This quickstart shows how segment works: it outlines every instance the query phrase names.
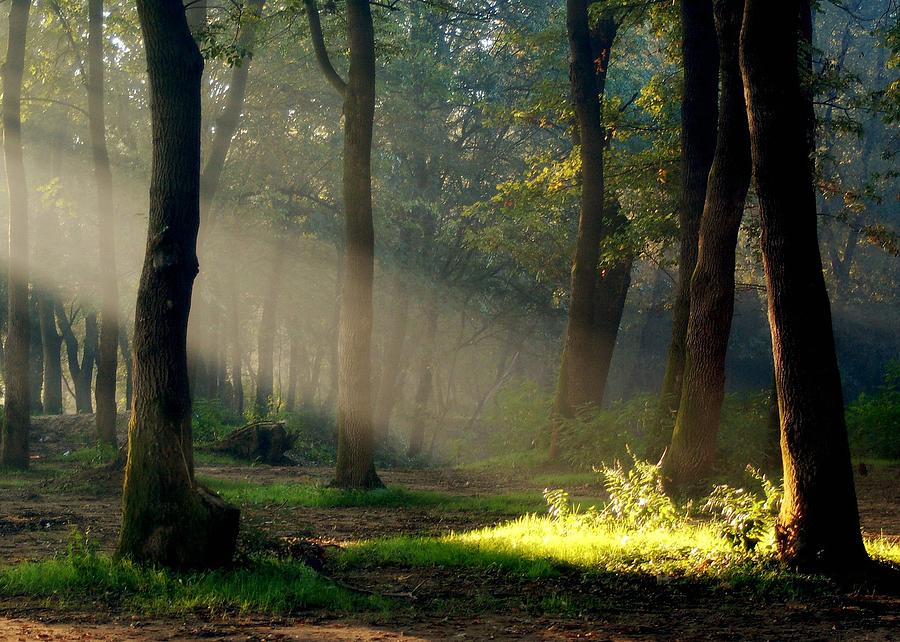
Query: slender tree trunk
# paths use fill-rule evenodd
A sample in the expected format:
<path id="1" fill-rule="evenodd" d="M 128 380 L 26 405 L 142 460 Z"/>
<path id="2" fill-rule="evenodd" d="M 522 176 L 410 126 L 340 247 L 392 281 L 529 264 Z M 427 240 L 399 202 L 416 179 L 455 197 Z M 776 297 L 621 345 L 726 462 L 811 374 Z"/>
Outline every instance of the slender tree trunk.
<path id="1" fill-rule="evenodd" d="M 117 554 L 139 561 L 177 568 L 205 568 L 225 565 L 232 559 L 238 530 L 239 511 L 197 484 L 194 479 L 191 425 L 191 403 L 187 361 L 187 330 L 193 281 L 198 271 L 196 248 L 199 220 L 201 77 L 204 62 L 189 30 L 181 0 L 138 0 L 137 6 L 145 45 L 150 88 L 153 150 L 147 249 L 137 296 L 134 332 L 134 375 L 135 393 L 129 429 L 128 456 L 124 480 L 122 525 Z"/>
<path id="2" fill-rule="evenodd" d="M 28 303 L 28 212 L 27 189 L 21 132 L 21 95 L 30 0 L 10 0 L 7 53 L 2 70 L 3 80 L 2 112 L 4 157 L 7 180 L 9 228 L 8 331 L 4 354 L 5 411 L 0 439 L 0 465 L 17 469 L 26 469 L 29 463 L 30 404 L 29 363 L 30 325 Z"/>
<path id="3" fill-rule="evenodd" d="M 29 377 L 31 409 L 31 415 L 38 415 L 43 413 L 42 392 L 43 387 L 44 363 L 43 337 L 40 326 L 39 307 L 40 294 L 36 288 L 32 288 L 29 300 L 30 343 L 29 350 Z"/>
<path id="4" fill-rule="evenodd" d="M 120 324 L 119 341 L 119 346 L 123 363 L 125 367 L 125 390 L 126 408 L 130 412 L 133 394 L 132 359 L 127 330 L 123 324 Z"/>
<path id="5" fill-rule="evenodd" d="M 236 46 L 248 55 L 233 67 L 224 108 L 215 122 L 215 132 L 200 180 L 200 203 L 201 229 L 198 241 L 199 252 L 202 258 L 207 230 L 211 227 L 214 203 L 231 145 L 239 125 L 245 102 L 247 83 L 261 15 L 265 0 L 247 0 L 244 4 Z M 215 363 L 217 347 L 211 346 L 205 335 L 208 317 L 214 315 L 212 299 L 222 300 L 226 298 L 201 276 L 195 286 L 195 297 L 193 321 L 189 329 L 190 367 L 193 388 L 197 397 L 213 397 L 214 383 L 218 370 Z M 192 33 L 199 34 L 206 26 L 206 0 L 202 0 L 202 8 L 186 10 L 191 22 Z M 201 290 L 209 294 L 207 298 L 200 296 Z"/>
<path id="6" fill-rule="evenodd" d="M 725 387 L 725 362 L 734 306 L 736 245 L 750 179 L 751 167 L 747 121 L 739 59 L 739 42 L 744 0 L 714 0 L 719 49 L 721 88 L 717 147 L 706 190 L 706 200 L 700 229 L 698 257 L 691 284 L 690 304 L 691 308 L 686 340 L 686 350 L 681 400 L 671 443 L 664 459 L 663 472 L 672 488 L 678 488 L 697 483 L 708 474 L 714 461 Z"/>
<path id="7" fill-rule="evenodd" d="M 75 391 L 76 413 L 93 413 L 91 397 L 91 388 L 93 368 L 96 358 L 98 338 L 96 313 L 92 312 L 85 315 L 85 335 L 80 360 L 78 342 L 69 319 L 62 307 L 59 303 L 56 307 L 57 319 L 66 347 L 68 367 Z"/>
<path id="8" fill-rule="evenodd" d="M 261 416 L 267 414 L 274 394 L 273 376 L 274 372 L 274 355 L 277 326 L 277 310 L 283 276 L 287 239 L 287 235 L 283 234 L 275 242 L 272 270 L 268 283 L 268 288 L 263 302 L 261 318 L 258 333 L 257 355 L 258 359 L 257 384 L 255 402 L 255 411 Z"/>
<path id="9" fill-rule="evenodd" d="M 597 292 L 600 243 L 604 234 L 604 151 L 606 144 L 606 133 L 602 119 L 602 103 L 611 49 L 618 25 L 610 15 L 603 15 L 592 31 L 588 14 L 589 0 L 567 0 L 566 6 L 568 39 L 570 50 L 570 79 L 580 141 L 581 173 L 581 195 L 578 232 L 572 271 L 569 313 L 551 427 L 550 459 L 558 457 L 556 442 L 560 418 L 572 417 L 580 406 L 601 403 L 605 381 L 603 370 L 596 361 L 598 319 Z"/>
<path id="10" fill-rule="evenodd" d="M 242 416 L 244 412 L 244 395 L 240 327 L 237 292 L 235 288 L 231 288 L 230 317 L 229 327 L 231 336 L 230 341 L 232 352 L 231 382 L 233 399 L 232 404 L 232 409 L 238 416 Z"/>
<path id="11" fill-rule="evenodd" d="M 38 310 L 40 329 L 42 337 L 44 362 L 43 373 L 43 409 L 46 414 L 53 415 L 63 414 L 61 351 L 62 338 L 57 331 L 54 310 L 54 302 L 51 293 L 44 291 L 39 295 Z"/>
<path id="12" fill-rule="evenodd" d="M 697 257 L 700 222 L 704 207 L 707 179 L 713 160 L 716 145 L 717 99 L 719 65 L 712 5 L 712 0 L 681 0 L 683 66 L 684 65 L 681 119 L 681 161 L 682 201 L 678 211 L 680 231 L 679 271 L 673 310 L 673 328 L 661 398 L 663 412 L 668 416 L 673 415 L 678 408 L 680 400 L 686 347 L 685 343 L 690 311 L 691 280 Z"/>
<path id="13" fill-rule="evenodd" d="M 292 323 L 293 327 L 289 332 L 289 338 L 288 379 L 286 395 L 285 408 L 288 412 L 294 412 L 296 409 L 296 402 L 301 356 L 302 344 L 296 330 L 296 323 Z"/>
<path id="14" fill-rule="evenodd" d="M 423 349 L 419 370 L 419 375 L 414 402 L 414 409 L 407 454 L 410 458 L 418 456 L 422 451 L 428 416 L 428 404 L 432 394 L 435 362 L 434 355 L 439 316 L 438 301 L 438 290 L 429 301 L 424 320 Z"/>
<path id="15" fill-rule="evenodd" d="M 394 314 L 387 329 L 388 335 L 385 345 L 381 366 L 382 369 L 376 402 L 374 420 L 375 434 L 377 442 L 384 442 L 390 431 L 390 419 L 400 394 L 404 378 L 403 373 L 403 349 L 407 334 L 410 304 L 409 299 L 409 285 L 405 276 L 398 274 L 395 279 L 393 310 Z"/>
<path id="16" fill-rule="evenodd" d="M 780 413 L 785 495 L 777 526 L 776 539 L 778 554 L 790 565 L 807 571 L 856 572 L 868 559 L 862 540 L 844 415 L 840 376 L 836 360 L 830 310 L 817 238 L 817 222 L 810 143 L 811 97 L 801 88 L 798 70 L 798 22 L 804 2 L 746 1 L 741 48 L 741 66 L 748 111 L 754 180 L 759 202 L 763 256 L 768 292 L 768 304 Z"/>
<path id="17" fill-rule="evenodd" d="M 88 54 L 88 106 L 91 143 L 97 194 L 99 229 L 99 251 L 101 282 L 101 316 L 95 392 L 97 436 L 100 442 L 116 447 L 116 394 L 118 338 L 118 290 L 116 271 L 112 177 L 106 139 L 104 93 L 104 62 L 103 53 L 104 31 L 103 0 L 88 0 L 89 18 Z"/>

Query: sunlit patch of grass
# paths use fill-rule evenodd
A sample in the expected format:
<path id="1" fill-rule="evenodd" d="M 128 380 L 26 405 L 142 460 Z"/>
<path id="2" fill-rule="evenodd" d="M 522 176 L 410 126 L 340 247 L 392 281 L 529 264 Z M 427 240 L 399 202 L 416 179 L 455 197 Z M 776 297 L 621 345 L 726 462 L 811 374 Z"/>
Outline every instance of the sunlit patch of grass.
<path id="1" fill-rule="evenodd" d="M 540 510 L 546 505 L 538 494 L 499 495 L 493 496 L 463 496 L 424 491 L 413 491 L 395 487 L 368 491 L 355 491 L 305 484 L 282 483 L 263 486 L 247 481 L 204 477 L 202 482 L 218 492 L 229 501 L 240 504 L 261 505 L 277 505 L 322 508 L 366 507 L 403 508 L 431 508 L 443 510 L 460 510 L 499 513 L 509 515 L 522 514 Z"/>
<path id="2" fill-rule="evenodd" d="M 255 559 L 251 567 L 192 574 L 179 574 L 115 560 L 104 554 L 61 558 L 43 562 L 25 563 L 0 569 L 0 595 L 48 599 L 56 606 L 81 605 L 97 600 L 149 613 L 184 612 L 199 609 L 218 611 L 243 611 L 259 613 L 288 613 L 315 607 L 344 612 L 386 608 L 387 601 L 373 596 L 361 596 L 346 590 L 321 577 L 302 563 L 265 558 Z"/>
<path id="3" fill-rule="evenodd" d="M 562 487 L 568 488 L 589 485 L 594 486 L 598 486 L 602 485 L 599 476 L 593 472 L 560 472 L 558 473 L 544 473 L 533 476 L 531 479 L 535 484 L 547 487 L 557 488 Z"/>
<path id="4" fill-rule="evenodd" d="M 900 542 L 894 539 L 889 539 L 883 536 L 876 538 L 867 538 L 865 542 L 867 551 L 871 557 L 880 561 L 887 562 L 900 567 Z"/>
<path id="5" fill-rule="evenodd" d="M 27 487 L 33 484 L 44 480 L 58 477 L 63 474 L 63 471 L 54 465 L 41 462 L 32 462 L 30 466 L 27 470 L 22 471 L 4 468 L 0 468 L 0 488 L 10 489 Z"/>
<path id="6" fill-rule="evenodd" d="M 95 444 L 97 445 L 80 448 L 72 451 L 68 451 L 52 457 L 52 461 L 65 462 L 73 462 L 85 465 L 99 465 L 111 462 L 118 456 L 118 449 L 107 444 Z"/>
<path id="7" fill-rule="evenodd" d="M 573 569 L 587 575 L 607 575 L 624 577 L 652 577 L 661 583 L 689 582 L 756 591 L 779 590 L 790 595 L 802 586 L 815 586 L 819 581 L 789 572 L 768 556 L 734 551 L 709 525 L 689 523 L 639 530 L 631 530 L 607 524 L 555 520 L 544 516 L 528 515 L 502 525 L 463 533 L 452 533 L 442 537 L 394 537 L 353 543 L 340 553 L 339 563 L 348 566 L 383 566 L 496 568 L 531 578 L 551 577 Z"/>

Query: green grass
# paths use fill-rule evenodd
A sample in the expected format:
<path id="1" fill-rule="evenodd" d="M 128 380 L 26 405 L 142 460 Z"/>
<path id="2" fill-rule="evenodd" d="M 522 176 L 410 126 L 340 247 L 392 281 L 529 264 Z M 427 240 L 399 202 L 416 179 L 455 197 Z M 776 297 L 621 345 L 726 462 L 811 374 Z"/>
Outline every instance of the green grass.
<path id="1" fill-rule="evenodd" d="M 0 468 L 0 489 L 23 488 L 44 480 L 61 476 L 65 472 L 53 464 L 32 462 L 28 470 L 22 471 Z"/>
<path id="2" fill-rule="evenodd" d="M 353 491 L 306 484 L 284 483 L 262 486 L 249 481 L 240 481 L 210 477 L 204 477 L 200 480 L 231 502 L 247 505 L 278 505 L 323 508 L 368 507 L 398 508 L 403 507 L 432 508 L 443 510 L 463 510 L 477 512 L 489 512 L 513 515 L 546 510 L 546 505 L 539 493 L 525 494 L 478 496 L 460 496 L 424 491 L 413 491 L 395 487 L 368 491 Z"/>
<path id="3" fill-rule="evenodd" d="M 52 457 L 50 461 L 63 462 L 72 462 L 89 465 L 99 465 L 111 462 L 115 459 L 118 453 L 118 449 L 106 444 L 97 444 L 97 445 L 85 447 L 75 450 L 66 452 Z"/>
<path id="4" fill-rule="evenodd" d="M 197 609 L 262 613 L 288 613 L 311 608 L 324 608 L 332 611 L 353 612 L 386 608 L 387 602 L 377 597 L 358 595 L 335 585 L 301 563 L 267 558 L 254 559 L 251 567 L 194 574 L 178 574 L 163 570 L 143 567 L 124 561 L 116 561 L 106 555 L 89 554 L 64 557 L 44 562 L 26 563 L 0 569 L 0 596 L 24 596 L 47 599 L 59 606 L 82 605 L 97 600 L 149 613 L 185 612 Z"/>
<path id="5" fill-rule="evenodd" d="M 226 454 L 215 453 L 200 449 L 195 449 L 194 454 L 194 460 L 196 465 L 203 466 L 234 466 L 251 467 L 255 464 L 245 460 L 241 460 Z"/>

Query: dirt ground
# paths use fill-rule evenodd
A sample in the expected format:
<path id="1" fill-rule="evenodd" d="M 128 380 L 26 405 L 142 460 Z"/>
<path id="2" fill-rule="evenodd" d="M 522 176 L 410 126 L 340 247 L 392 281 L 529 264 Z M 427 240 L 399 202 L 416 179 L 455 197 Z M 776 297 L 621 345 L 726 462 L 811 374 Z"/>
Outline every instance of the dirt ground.
<path id="1" fill-rule="evenodd" d="M 577 640 L 900 640 L 900 598 L 853 594 L 831 595 L 797 602 L 757 601 L 737 595 L 688 592 L 649 580 L 645 586 L 587 585 L 577 576 L 538 581 L 511 577 L 498 571 L 395 568 L 340 570 L 326 566 L 325 573 L 342 583 L 379 592 L 410 593 L 409 608 L 394 614 L 338 618 L 322 613 L 304 613 L 292 618 L 267 619 L 232 615 L 214 617 L 200 612 L 177 618 L 146 617 L 105 608 L 66 611 L 24 599 L 0 600 L 0 640 L 244 640 Z M 71 530 L 86 532 L 103 550 L 113 548 L 119 524 L 118 478 L 91 477 L 89 483 L 75 475 L 0 486 L 0 559 L 6 562 L 45 559 L 65 550 Z M 309 539 L 325 546 L 390 534 L 435 534 L 486 526 L 507 519 L 504 515 L 420 508 L 300 508 L 275 505 L 244 511 L 245 521 L 271 534 Z M 386 485 L 464 495 L 542 491 L 542 484 L 520 476 L 453 470 L 384 471 Z M 867 474 L 856 477 L 864 532 L 900 539 L 900 466 L 868 466 Z M 251 480 L 261 484 L 294 481 L 327 483 L 332 472 L 329 468 L 246 466 L 210 466 L 197 469 L 200 476 Z M 577 617 L 550 617 L 532 612 L 523 598 L 558 595 L 572 595 L 585 607 Z M 76 446 L 53 438 L 39 442 L 37 453 L 43 457 Z M 600 491 L 594 486 L 569 489 L 584 497 Z M 481 597 L 490 597 L 493 609 L 472 609 Z"/>

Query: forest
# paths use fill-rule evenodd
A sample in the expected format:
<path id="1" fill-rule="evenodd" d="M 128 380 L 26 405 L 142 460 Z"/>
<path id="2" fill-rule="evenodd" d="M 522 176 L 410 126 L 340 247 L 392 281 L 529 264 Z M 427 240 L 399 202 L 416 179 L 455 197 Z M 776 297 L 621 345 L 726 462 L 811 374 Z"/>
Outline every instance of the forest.
<path id="1" fill-rule="evenodd" d="M 893 640 L 900 618 L 900 13 L 895 0 L 8 0 L 0 5 L 2 160 L 0 168 L 0 440 L 0 640 Z"/>

